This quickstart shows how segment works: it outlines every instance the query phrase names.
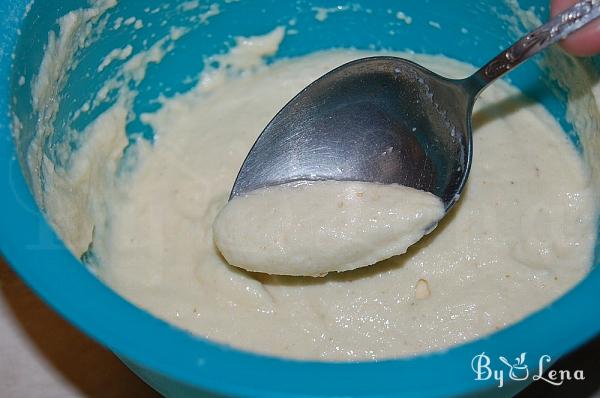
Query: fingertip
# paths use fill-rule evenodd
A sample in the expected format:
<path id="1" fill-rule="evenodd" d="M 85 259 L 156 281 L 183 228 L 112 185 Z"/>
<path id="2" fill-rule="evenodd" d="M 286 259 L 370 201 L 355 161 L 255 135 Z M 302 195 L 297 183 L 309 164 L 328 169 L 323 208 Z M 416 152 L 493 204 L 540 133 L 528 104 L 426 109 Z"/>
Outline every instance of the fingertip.
<path id="1" fill-rule="evenodd" d="M 573 55 L 583 57 L 588 56 L 592 56 L 600 53 L 600 43 L 587 43 L 575 37 L 573 37 L 562 41 L 560 44 L 563 49 L 569 53 Z"/>
<path id="2" fill-rule="evenodd" d="M 567 38 L 561 41 L 561 47 L 566 51 L 576 56 L 590 56 L 600 53 L 600 21 L 595 21 L 574 33 Z M 551 0 L 551 16 L 555 16 L 575 4 L 578 0 Z"/>

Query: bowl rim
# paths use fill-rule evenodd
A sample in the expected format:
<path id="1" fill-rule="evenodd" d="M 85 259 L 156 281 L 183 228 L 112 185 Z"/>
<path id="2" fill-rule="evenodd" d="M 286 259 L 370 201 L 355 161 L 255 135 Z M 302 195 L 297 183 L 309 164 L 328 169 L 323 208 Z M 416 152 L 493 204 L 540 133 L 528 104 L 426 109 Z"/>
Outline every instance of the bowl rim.
<path id="1" fill-rule="evenodd" d="M 497 387 L 494 380 L 475 381 L 471 363 L 474 356 L 484 352 L 492 358 L 502 355 L 512 358 L 524 351 L 528 352 L 526 363 L 531 369 L 537 369 L 539 357 L 547 353 L 554 360 L 600 333 L 600 267 L 595 266 L 582 281 L 562 297 L 519 322 L 488 336 L 442 351 L 406 358 L 354 363 L 306 361 L 278 358 L 247 352 L 198 337 L 158 319 L 128 302 L 101 282 L 67 250 L 37 207 L 20 169 L 11 132 L 10 104 L 11 80 L 6 78 L 0 80 L 0 171 L 4 188 L 0 193 L 0 253 L 24 281 L 54 309 L 75 326 L 116 353 L 140 366 L 194 387 L 222 394 L 271 397 L 292 396 L 352 396 L 393 397 L 402 392 L 407 395 L 430 396 L 464 394 Z M 0 30 L 3 42 L 0 46 L 0 76 L 10 76 L 13 52 L 17 41 L 17 32 L 29 0 L 5 0 L 0 6 L 0 14 L 5 21 Z M 53 244 L 37 246 L 40 236 Z M 581 303 L 590 303 L 578 312 Z"/>

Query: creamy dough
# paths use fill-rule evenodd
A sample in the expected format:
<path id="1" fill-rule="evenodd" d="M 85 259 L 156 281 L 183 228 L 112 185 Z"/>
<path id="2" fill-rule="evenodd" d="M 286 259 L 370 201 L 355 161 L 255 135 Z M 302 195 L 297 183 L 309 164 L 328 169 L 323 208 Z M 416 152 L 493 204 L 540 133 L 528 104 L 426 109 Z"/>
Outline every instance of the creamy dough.
<path id="1" fill-rule="evenodd" d="M 474 164 L 468 185 L 460 203 L 438 229 L 404 255 L 371 267 L 318 279 L 286 278 L 247 273 L 227 265 L 214 245 L 211 224 L 225 203 L 239 166 L 257 135 L 281 106 L 313 79 L 336 66 L 365 54 L 332 52 L 279 63 L 242 78 L 225 80 L 209 94 L 191 93 L 166 101 L 160 110 L 144 117 L 161 138 L 153 147 L 140 152 L 138 169 L 122 187 L 123 196 L 111 198 L 108 227 L 96 226 L 94 249 L 100 263 L 99 274 L 114 288 L 143 307 L 177 325 L 213 339 L 259 352 L 302 358 L 337 360 L 395 357 L 443 348 L 484 335 L 514 322 L 558 297 L 588 272 L 594 235 L 594 211 L 581 161 L 552 118 L 542 108 L 519 99 L 517 92 L 500 82 L 483 94 L 475 120 Z M 417 60 L 451 75 L 465 75 L 465 68 L 447 59 L 423 57 Z M 508 111 L 488 107 L 510 97 Z"/>
<path id="2" fill-rule="evenodd" d="M 82 255 L 103 280 L 128 299 L 161 318 L 202 336 L 249 350 L 288 357 L 330 360 L 353 360 L 398 357 L 445 348 L 484 335 L 517 321 L 561 295 L 585 276 L 589 269 L 595 236 L 596 208 L 582 161 L 557 124 L 544 109 L 523 99 L 516 90 L 501 81 L 483 92 L 474 117 L 474 157 L 471 175 L 461 200 L 435 230 L 404 254 L 373 266 L 320 278 L 286 277 L 247 272 L 228 265 L 215 246 L 211 224 L 225 204 L 236 173 L 256 137 L 280 107 L 310 82 L 341 63 L 373 53 L 330 51 L 264 66 L 260 57 L 275 52 L 284 32 L 278 29 L 266 38 L 241 38 L 229 55 L 218 55 L 219 69 L 207 68 L 195 90 L 163 101 L 160 110 L 142 116 L 160 138 L 151 144 L 141 139 L 130 145 L 125 131 L 132 94 L 126 83 L 143 79 L 146 64 L 159 61 L 180 33 L 160 40 L 147 52 L 134 55 L 122 66 L 123 85 L 108 80 L 106 90 L 120 86 L 120 99 L 80 134 L 82 142 L 65 167 L 55 165 L 34 145 L 30 156 L 32 173 L 43 171 L 45 184 L 36 187 L 38 202 L 43 203 L 54 226 L 77 256 Z M 465 76 L 474 69 L 443 57 L 399 54 L 447 76 Z"/>
<path id="3" fill-rule="evenodd" d="M 260 189 L 232 199 L 217 216 L 213 228 L 215 242 L 228 263 L 252 271 L 283 275 L 323 276 L 332 271 L 346 271 L 373 264 L 377 262 L 406 252 L 407 248 L 433 229 L 444 213 L 443 203 L 438 197 L 430 193 L 395 184 L 391 185 L 346 181 L 303 181 Z"/>

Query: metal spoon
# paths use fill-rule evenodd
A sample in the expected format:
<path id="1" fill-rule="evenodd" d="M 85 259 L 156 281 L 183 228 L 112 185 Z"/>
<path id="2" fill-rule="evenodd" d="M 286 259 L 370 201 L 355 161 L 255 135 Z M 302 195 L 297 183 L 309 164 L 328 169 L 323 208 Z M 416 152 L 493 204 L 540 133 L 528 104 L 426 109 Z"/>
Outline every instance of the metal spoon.
<path id="1" fill-rule="evenodd" d="M 472 154 L 471 116 L 474 103 L 480 92 L 495 80 L 540 51 L 564 38 L 600 16 L 600 0 L 581 1 L 522 38 L 467 79 L 453 80 L 438 75 L 412 62 L 397 57 L 371 57 L 350 62 L 326 74 L 308 86 L 294 98 L 271 120 L 255 143 L 244 162 L 234 184 L 230 198 L 261 188 L 301 180 L 340 180 L 374 182 L 388 184 L 395 183 L 430 192 L 441 198 L 447 212 L 457 201 L 468 177 Z"/>

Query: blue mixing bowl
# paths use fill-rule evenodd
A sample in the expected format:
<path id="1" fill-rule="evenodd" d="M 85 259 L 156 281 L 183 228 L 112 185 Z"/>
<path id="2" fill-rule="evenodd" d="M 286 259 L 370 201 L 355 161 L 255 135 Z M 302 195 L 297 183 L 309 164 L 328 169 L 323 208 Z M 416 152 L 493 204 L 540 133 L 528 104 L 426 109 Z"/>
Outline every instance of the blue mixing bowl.
<path id="1" fill-rule="evenodd" d="M 595 252 L 594 267 L 588 276 L 565 296 L 514 325 L 482 339 L 441 352 L 404 359 L 359 363 L 328 363 L 288 360 L 252 354 L 195 337 L 158 319 L 122 299 L 100 281 L 68 251 L 45 220 L 28 189 L 31 176 L 23 161 L 26 147 L 34 136 L 36 119 L 42 116 L 32 108 L 31 80 L 38 72 L 50 31 L 58 32 L 57 19 L 72 10 L 87 6 L 87 2 L 72 0 L 44 0 L 28 5 L 31 0 L 5 0 L 0 3 L 0 77 L 0 250 L 22 278 L 41 296 L 68 320 L 121 357 L 130 367 L 156 389 L 167 396 L 358 396 L 381 397 L 404 396 L 512 395 L 531 381 L 511 382 L 499 389 L 495 379 L 477 380 L 471 366 L 474 356 L 484 352 L 492 359 L 502 355 L 511 359 L 526 351 L 525 365 L 537 372 L 539 358 L 548 354 L 552 362 L 600 332 L 600 245 Z M 468 2 L 441 0 L 333 2 L 329 1 L 218 1 L 220 12 L 203 23 L 193 22 L 168 1 L 121 0 L 95 23 L 113 27 L 118 18 L 141 17 L 144 27 L 126 24 L 120 30 L 106 29 L 89 45 L 76 52 L 77 65 L 68 71 L 62 88 L 54 99 L 58 106 L 54 122 L 58 136 L 70 113 L 78 110 L 114 71 L 118 61 L 99 73 L 95 68 L 111 49 L 131 43 L 137 49 L 149 46 L 156 38 L 166 35 L 170 26 L 188 26 L 193 30 L 179 41 L 175 49 L 160 64 L 150 65 L 133 108 L 139 113 L 157 109 L 154 101 L 161 92 L 168 96 L 188 90 L 196 83 L 185 78 L 198 75 L 204 65 L 202 57 L 224 51 L 233 44 L 233 36 L 263 34 L 282 24 L 297 32 L 286 37 L 276 57 L 291 57 L 334 47 L 405 50 L 446 55 L 480 66 L 510 42 L 533 14 L 545 20 L 548 12 L 547 1 L 524 1 L 519 5 L 531 14 L 515 13 L 516 3 L 487 0 Z M 511 74 L 510 80 L 537 101 L 541 101 L 564 127 L 573 141 L 589 159 L 600 156 L 588 141 L 580 140 L 574 125 L 566 117 L 566 96 L 571 86 L 568 81 L 560 84 L 551 79 L 540 57 Z M 152 132 L 135 117 L 127 126 L 133 131 L 143 131 L 146 139 L 152 139 Z M 315 20 L 316 7 L 337 8 L 325 21 Z M 22 128 L 16 144 L 10 129 L 17 117 Z M 586 60 L 583 66 L 591 73 L 600 70 L 597 60 Z M 586 127 L 598 129 L 598 117 L 590 114 Z M 398 10 L 413 18 L 410 25 L 396 15 Z M 82 118 L 80 129 L 103 109 Z M 206 12 L 209 6 L 202 2 L 196 12 Z M 575 68 L 573 61 L 567 59 L 565 68 Z M 47 146 L 60 136 L 47 140 Z"/>

